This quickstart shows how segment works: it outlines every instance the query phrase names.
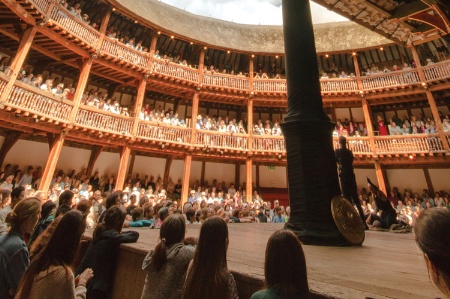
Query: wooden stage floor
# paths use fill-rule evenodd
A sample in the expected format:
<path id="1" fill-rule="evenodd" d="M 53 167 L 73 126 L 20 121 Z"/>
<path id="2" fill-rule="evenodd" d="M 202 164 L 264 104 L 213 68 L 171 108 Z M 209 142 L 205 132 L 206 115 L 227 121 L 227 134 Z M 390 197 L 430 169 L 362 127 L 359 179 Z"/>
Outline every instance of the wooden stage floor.
<path id="1" fill-rule="evenodd" d="M 338 298 L 438 298 L 443 297 L 432 285 L 429 279 L 423 256 L 415 243 L 413 233 L 401 234 L 373 231 L 368 231 L 363 246 L 359 247 L 334 247 L 304 246 L 308 271 L 308 278 L 311 290 L 325 297 Z M 253 281 L 253 288 L 264 280 L 264 260 L 266 244 L 271 233 L 283 227 L 281 224 L 255 224 L 229 224 L 230 241 L 228 252 L 228 266 L 235 276 L 239 287 L 242 284 Z M 140 238 L 136 244 L 123 245 L 123 249 L 142 254 L 142 259 L 149 250 L 154 248 L 159 235 L 159 229 L 139 228 Z M 198 237 L 200 225 L 188 225 L 186 236 Z M 246 291 L 240 297 L 247 297 L 250 290 Z M 89 230 L 85 235 L 91 235 Z"/>

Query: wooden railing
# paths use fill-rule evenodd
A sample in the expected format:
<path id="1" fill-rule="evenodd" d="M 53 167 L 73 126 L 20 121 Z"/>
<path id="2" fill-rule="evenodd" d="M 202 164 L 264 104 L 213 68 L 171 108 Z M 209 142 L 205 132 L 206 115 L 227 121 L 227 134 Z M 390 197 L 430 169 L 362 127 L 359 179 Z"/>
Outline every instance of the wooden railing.
<path id="1" fill-rule="evenodd" d="M 370 146 L 370 142 L 368 137 L 347 137 L 347 148 L 351 150 L 355 155 L 371 155 L 373 152 Z M 339 138 L 333 138 L 333 146 L 335 150 L 341 147 L 339 142 Z"/>
<path id="2" fill-rule="evenodd" d="M 223 74 L 219 73 L 210 74 L 210 73 L 203 74 L 203 79 L 202 83 L 203 85 L 220 87 L 241 90 L 245 90 L 250 91 L 250 85 L 249 78 L 232 75 Z"/>
<path id="3" fill-rule="evenodd" d="M 145 121 L 140 121 L 138 127 L 137 137 L 147 139 L 158 141 L 163 141 L 167 142 L 185 144 L 189 144 L 191 140 L 192 129 L 183 127 L 166 125 L 161 123 Z"/>
<path id="4" fill-rule="evenodd" d="M 71 101 L 60 99 L 62 98 L 49 92 L 43 91 L 20 81 L 16 81 L 12 90 L 7 99 L 5 105 L 19 110 L 24 111 L 43 117 L 56 120 L 57 122 L 67 123 L 71 112 L 73 108 L 73 104 Z"/>
<path id="5" fill-rule="evenodd" d="M 104 111 L 94 108 L 82 105 L 78 111 L 75 120 L 75 124 L 88 128 L 103 131 L 109 133 L 127 135 L 131 134 L 134 120 L 134 118 L 130 117 L 123 116 L 109 112 Z"/>
<path id="6" fill-rule="evenodd" d="M 196 134 L 196 138 L 195 145 L 201 145 L 206 147 L 215 148 L 232 149 L 239 150 L 246 150 L 248 147 L 248 135 L 244 134 L 235 134 L 218 132 L 214 131 L 198 130 Z"/>
<path id="7" fill-rule="evenodd" d="M 387 136 L 375 136 L 375 152 L 378 154 L 403 154 L 426 153 L 444 153 L 445 151 L 442 142 L 438 134 L 419 134 L 415 135 Z"/>
<path id="8" fill-rule="evenodd" d="M 101 51 L 112 56 L 131 64 L 147 70 L 149 58 L 148 54 L 136 50 L 116 40 L 109 38 L 105 36 L 101 46 Z"/>
<path id="9" fill-rule="evenodd" d="M 423 69 L 427 82 L 429 82 L 446 79 L 447 81 L 450 77 L 450 60 L 446 60 L 448 61 L 445 61 L 428 66 L 424 66 Z"/>
<path id="10" fill-rule="evenodd" d="M 44 14 L 46 13 L 48 8 L 50 4 L 50 1 L 48 0 L 30 0 L 26 2 L 28 2 L 33 3 L 36 8 L 40 10 L 42 14 Z"/>
<path id="11" fill-rule="evenodd" d="M 6 85 L 9 80 L 9 78 L 7 76 L 0 72 L 0 96 L 1 96 Z"/>
<path id="12" fill-rule="evenodd" d="M 159 74 L 165 75 L 176 78 L 189 81 L 194 83 L 198 83 L 199 79 L 199 75 L 198 70 L 185 66 L 167 61 L 163 59 L 159 59 L 155 58 L 153 61 L 152 71 Z"/>
<path id="13" fill-rule="evenodd" d="M 60 5 L 55 5 L 52 9 L 50 15 L 51 20 L 48 21 L 52 24 L 56 24 L 63 28 L 72 34 L 81 39 L 89 46 L 93 48 L 97 47 L 99 36 L 100 38 L 100 33 L 65 9 L 59 6 Z"/>
<path id="14" fill-rule="evenodd" d="M 357 80 L 356 78 L 334 78 L 332 79 L 320 79 L 321 91 L 322 93 L 343 92 L 359 92 Z"/>
<path id="15" fill-rule="evenodd" d="M 253 90 L 256 92 L 267 92 L 286 93 L 287 91 L 287 87 L 286 80 L 278 79 L 254 79 L 253 84 Z"/>
<path id="16" fill-rule="evenodd" d="M 253 135 L 252 143 L 253 147 L 253 150 L 257 151 L 278 152 L 285 152 L 286 150 L 285 140 L 284 137 L 280 136 L 269 136 Z"/>
<path id="17" fill-rule="evenodd" d="M 384 73 L 361 77 L 362 85 L 364 90 L 370 90 L 396 87 L 396 86 L 421 84 L 421 82 L 418 71 L 417 69 L 413 69 L 409 70 L 405 70 L 388 73 Z"/>

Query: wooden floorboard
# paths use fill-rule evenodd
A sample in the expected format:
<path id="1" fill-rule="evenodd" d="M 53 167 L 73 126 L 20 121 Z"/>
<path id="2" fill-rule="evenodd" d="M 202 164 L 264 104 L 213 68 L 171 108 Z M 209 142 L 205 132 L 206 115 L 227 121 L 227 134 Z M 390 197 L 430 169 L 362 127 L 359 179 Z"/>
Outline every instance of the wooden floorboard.
<path id="1" fill-rule="evenodd" d="M 307 263 L 309 284 L 312 290 L 327 297 L 340 298 L 406 298 L 410 299 L 421 298 L 438 298 L 442 297 L 438 291 L 430 283 L 422 254 L 416 245 L 412 234 L 401 234 L 373 231 L 368 231 L 363 245 L 359 247 L 334 247 L 304 246 Z M 229 230 L 230 240 L 228 252 L 228 267 L 233 272 L 253 280 L 262 282 L 264 278 L 264 258 L 267 241 L 270 235 L 283 226 L 279 224 L 258 224 L 229 224 Z M 129 244 L 123 245 L 124 249 L 142 254 L 142 259 L 147 252 L 155 247 L 159 236 L 159 229 L 139 228 L 140 238 L 136 244 Z M 186 236 L 198 237 L 201 225 L 188 225 Z M 90 229 L 85 235 L 91 235 Z"/>

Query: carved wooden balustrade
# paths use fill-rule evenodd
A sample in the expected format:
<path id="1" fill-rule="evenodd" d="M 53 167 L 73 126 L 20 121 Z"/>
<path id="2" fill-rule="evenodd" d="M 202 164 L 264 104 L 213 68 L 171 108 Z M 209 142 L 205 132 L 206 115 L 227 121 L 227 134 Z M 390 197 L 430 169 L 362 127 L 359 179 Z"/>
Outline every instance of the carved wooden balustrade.
<path id="1" fill-rule="evenodd" d="M 16 81 L 11 92 L 10 92 L 4 105 L 8 107 L 7 110 L 15 109 L 28 115 L 29 114 L 35 115 L 35 118 L 42 118 L 51 120 L 60 123 L 67 123 L 71 112 L 73 108 L 73 103 L 68 100 L 64 100 L 60 97 L 49 92 L 43 91 L 20 81 Z M 0 81 L 0 89 L 4 88 L 4 76 Z"/>
<path id="2" fill-rule="evenodd" d="M 446 153 L 441 140 L 438 134 L 418 134 L 414 135 L 385 136 L 375 136 L 375 152 L 380 155 L 407 154 L 423 154 Z"/>
<path id="3" fill-rule="evenodd" d="M 138 138 L 156 141 L 161 141 L 180 144 L 189 144 L 191 139 L 192 129 L 178 126 L 171 126 L 156 122 L 144 121 L 140 121 L 138 126 L 137 137 Z"/>
<path id="4" fill-rule="evenodd" d="M 373 152 L 370 146 L 370 142 L 369 137 L 347 137 L 347 148 L 351 150 L 352 151 L 354 155 L 372 155 Z M 341 147 L 339 142 L 339 138 L 333 138 L 333 146 L 335 150 Z"/>
<path id="5" fill-rule="evenodd" d="M 448 80 L 450 77 L 450 65 L 449 61 L 446 61 L 438 63 L 428 66 L 424 66 L 423 69 L 427 82 L 431 82 L 441 80 Z"/>
<path id="6" fill-rule="evenodd" d="M 101 54 L 105 54 L 110 55 L 119 60 L 123 60 L 124 62 L 128 63 L 132 66 L 141 68 L 146 70 L 148 66 L 149 57 L 147 53 L 136 50 L 122 43 L 117 40 L 109 38 L 105 36 L 101 46 Z"/>
<path id="7" fill-rule="evenodd" d="M 188 81 L 194 83 L 198 83 L 199 79 L 199 73 L 197 69 L 195 69 L 168 61 L 164 59 L 155 58 L 153 61 L 152 71 L 158 74 L 180 79 Z"/>
<path id="8" fill-rule="evenodd" d="M 0 72 L 0 96 L 1 96 L 6 85 L 9 80 L 9 78 L 7 76 Z"/>
<path id="9" fill-rule="evenodd" d="M 268 152 L 285 152 L 286 150 L 285 140 L 284 137 L 280 136 L 264 135 L 253 135 L 252 146 L 253 144 L 253 150 L 257 151 Z"/>
<path id="10" fill-rule="evenodd" d="M 50 13 L 50 17 L 49 24 L 52 27 L 62 35 L 88 48 L 93 49 L 97 47 L 100 34 L 99 32 L 71 13 L 69 11 L 57 4 L 52 9 Z"/>
<path id="11" fill-rule="evenodd" d="M 355 78 L 333 78 L 331 79 L 320 79 L 321 91 L 323 93 L 355 93 L 359 91 L 358 86 L 357 79 Z"/>
<path id="12" fill-rule="evenodd" d="M 363 90 L 375 90 L 387 88 L 393 88 L 399 86 L 404 86 L 417 85 L 421 83 L 418 70 L 416 69 L 407 70 L 397 71 L 389 73 L 383 73 L 362 77 L 361 78 Z"/>
<path id="13" fill-rule="evenodd" d="M 208 86 L 226 88 L 246 91 L 250 91 L 250 83 L 249 78 L 238 76 L 219 73 L 212 73 L 206 72 L 203 76 L 202 85 Z"/>
<path id="14" fill-rule="evenodd" d="M 248 147 L 248 135 L 246 134 L 229 133 L 213 131 L 202 130 L 198 130 L 196 134 L 196 142 L 195 140 L 196 145 L 200 145 L 205 147 L 214 148 L 228 149 L 239 150 L 246 150 Z"/>
<path id="15" fill-rule="evenodd" d="M 83 128 L 97 130 L 109 133 L 116 134 L 128 135 L 132 133 L 134 118 L 120 115 L 109 112 L 104 111 L 97 108 L 90 107 L 82 105 L 78 111 L 75 119 L 75 123 Z"/>
<path id="16" fill-rule="evenodd" d="M 281 93 L 286 93 L 287 89 L 286 80 L 280 79 L 254 79 L 253 84 L 253 90 L 256 92 L 262 92 Z"/>
<path id="17" fill-rule="evenodd" d="M 31 1 L 26 1 L 32 3 L 39 11 L 40 9 L 41 14 L 45 15 L 46 11 L 47 13 L 48 8 L 50 5 L 50 1 L 48 0 L 35 0 Z"/>

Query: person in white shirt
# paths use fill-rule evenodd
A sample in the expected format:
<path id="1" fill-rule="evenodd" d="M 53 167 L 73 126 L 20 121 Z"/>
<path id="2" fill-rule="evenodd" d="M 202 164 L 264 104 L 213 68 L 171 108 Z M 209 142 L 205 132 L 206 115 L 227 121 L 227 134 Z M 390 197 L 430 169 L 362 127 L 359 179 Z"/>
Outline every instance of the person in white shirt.
<path id="1" fill-rule="evenodd" d="M 31 166 L 29 166 L 26 173 L 22 176 L 18 183 L 19 186 L 31 185 L 33 178 L 33 167 Z"/>
<path id="2" fill-rule="evenodd" d="M 44 84 L 41 85 L 40 89 L 43 90 L 51 92 L 52 91 L 53 81 L 52 79 L 47 79 Z"/>

